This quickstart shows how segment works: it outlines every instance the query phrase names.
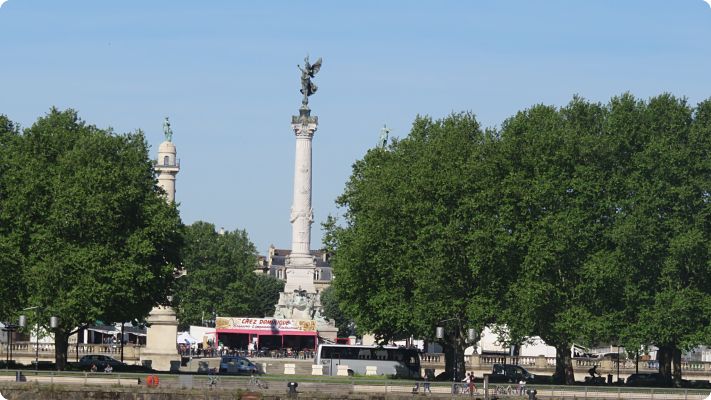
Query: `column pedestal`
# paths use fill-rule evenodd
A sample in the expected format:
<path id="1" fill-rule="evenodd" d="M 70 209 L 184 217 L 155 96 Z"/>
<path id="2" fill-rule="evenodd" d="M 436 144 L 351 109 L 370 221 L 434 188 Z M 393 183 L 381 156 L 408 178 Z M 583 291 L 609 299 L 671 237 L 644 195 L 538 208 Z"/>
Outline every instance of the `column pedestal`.
<path id="1" fill-rule="evenodd" d="M 177 350 L 177 329 L 178 323 L 175 312 L 171 307 L 154 307 L 146 320 L 150 325 L 147 329 L 146 348 L 141 352 L 140 359 L 142 363 L 150 360 L 151 368 L 158 371 L 177 371 L 180 366 L 181 358 Z"/>

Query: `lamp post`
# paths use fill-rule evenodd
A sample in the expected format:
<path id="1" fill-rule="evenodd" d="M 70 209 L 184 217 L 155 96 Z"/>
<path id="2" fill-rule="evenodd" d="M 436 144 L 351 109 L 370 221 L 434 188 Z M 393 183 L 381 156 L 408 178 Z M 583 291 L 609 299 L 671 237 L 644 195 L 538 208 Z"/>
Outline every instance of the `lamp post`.
<path id="1" fill-rule="evenodd" d="M 39 319 L 36 311 L 35 311 L 35 315 L 37 320 L 36 327 L 36 344 L 35 342 L 36 348 L 35 370 L 38 370 L 38 362 L 39 340 Z M 20 315 L 20 325 L 24 328 L 26 325 L 26 315 Z M 35 307 L 29 307 L 22 310 L 24 311 L 33 310 L 39 310 L 39 306 L 33 306 Z"/>
<path id="2" fill-rule="evenodd" d="M 36 323 L 35 342 L 35 369 L 37 372 L 39 363 L 38 361 L 39 349 L 39 336 L 40 332 L 39 315 L 40 306 L 34 306 L 23 309 L 22 311 L 35 310 Z M 19 325 L 24 328 L 26 325 L 26 320 L 27 320 L 25 315 L 20 315 L 20 321 Z M 58 317 L 50 317 L 53 318 L 57 318 L 58 322 Z M 50 323 L 52 321 L 50 318 Z"/>
<path id="3" fill-rule="evenodd" d="M 60 322 L 60 321 L 59 317 L 55 316 L 51 316 L 50 319 L 50 327 L 51 329 L 57 331 L 55 330 L 59 328 Z M 56 355 L 57 348 L 56 337 L 56 333 L 55 331 L 54 340 L 55 353 Z M 57 370 L 59 370 L 61 365 L 57 364 L 56 366 Z"/>
<path id="4" fill-rule="evenodd" d="M 620 347 L 618 342 L 617 347 L 617 356 L 616 360 L 617 364 L 617 380 L 616 384 L 619 384 L 620 376 L 619 378 L 620 372 Z"/>
<path id="5" fill-rule="evenodd" d="M 19 327 L 24 329 L 27 325 L 27 320 L 25 315 L 21 315 L 19 316 L 18 327 Z"/>
<path id="6" fill-rule="evenodd" d="M 9 369 L 9 365 L 13 358 L 12 355 L 12 337 L 14 332 L 22 325 L 19 324 L 27 323 L 23 316 L 20 316 L 18 326 L 11 323 L 6 323 L 2 330 L 7 333 L 7 339 L 8 337 L 7 346 L 8 350 L 7 352 L 6 369 Z"/>
<path id="7" fill-rule="evenodd" d="M 454 357 L 453 368 L 453 375 L 452 380 L 453 384 L 452 391 L 454 391 L 455 385 L 458 378 L 458 359 L 457 355 L 458 339 L 459 335 L 462 330 L 462 323 L 460 318 L 456 317 L 438 321 L 438 324 L 440 324 L 453 321 L 457 321 L 456 331 L 454 335 L 453 348 L 454 352 L 453 353 Z M 467 328 L 467 342 L 473 342 L 475 338 L 476 332 L 474 328 Z M 440 340 L 444 338 L 445 334 L 445 330 L 443 326 L 436 326 L 436 337 Z"/>

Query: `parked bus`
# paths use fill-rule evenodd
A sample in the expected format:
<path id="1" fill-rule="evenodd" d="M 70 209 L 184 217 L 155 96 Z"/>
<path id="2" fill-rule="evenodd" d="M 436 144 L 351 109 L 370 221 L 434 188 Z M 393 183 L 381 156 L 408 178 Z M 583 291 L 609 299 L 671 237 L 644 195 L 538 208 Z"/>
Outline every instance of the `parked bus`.
<path id="1" fill-rule="evenodd" d="M 327 344 L 319 344 L 314 363 L 323 366 L 325 375 L 337 375 L 338 365 L 347 365 L 349 375 L 355 374 L 366 375 L 366 367 L 376 367 L 376 374 L 415 379 L 420 377 L 420 360 L 418 350 L 392 346 L 385 346 L 381 347 L 375 346 Z"/>

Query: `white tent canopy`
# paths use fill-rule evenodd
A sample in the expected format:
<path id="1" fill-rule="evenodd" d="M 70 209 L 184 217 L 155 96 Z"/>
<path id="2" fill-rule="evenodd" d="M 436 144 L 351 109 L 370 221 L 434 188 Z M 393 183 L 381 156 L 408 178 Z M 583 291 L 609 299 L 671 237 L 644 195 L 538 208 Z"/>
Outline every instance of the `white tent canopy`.
<path id="1" fill-rule="evenodd" d="M 198 341 L 187 332 L 182 332 L 178 334 L 177 339 L 177 343 L 180 344 L 186 344 L 191 345 L 196 343 Z"/>

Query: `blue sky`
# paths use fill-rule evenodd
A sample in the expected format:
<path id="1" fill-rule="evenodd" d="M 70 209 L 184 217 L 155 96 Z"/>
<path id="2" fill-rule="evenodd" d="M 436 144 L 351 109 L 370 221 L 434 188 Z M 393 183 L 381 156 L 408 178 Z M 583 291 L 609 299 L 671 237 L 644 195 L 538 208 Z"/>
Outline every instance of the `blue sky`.
<path id="1" fill-rule="evenodd" d="M 86 122 L 121 133 L 143 129 L 154 151 L 162 140 L 162 118 L 170 116 L 182 169 L 178 176 L 176 197 L 185 223 L 204 220 L 229 229 L 245 229 L 262 254 L 270 243 L 283 248 L 291 247 L 291 229 L 288 220 L 292 197 L 294 138 L 289 121 L 300 105 L 298 65 L 307 53 L 325 60 L 314 82 L 320 87 L 309 103 L 320 124 L 314 140 L 313 204 L 316 218 L 312 235 L 313 248 L 321 244 L 320 222 L 329 214 L 339 214 L 333 200 L 342 192 L 353 162 L 374 146 L 384 123 L 393 129 L 392 136 L 405 137 L 418 113 L 440 118 L 454 111 L 473 111 L 483 125 L 495 127 L 517 111 L 537 103 L 564 105 L 576 94 L 600 102 L 627 91 L 643 99 L 664 92 L 687 97 L 692 104 L 711 96 L 711 8 L 702 0 L 615 0 L 325 1 L 184 1 L 8 0 L 0 9 L 0 113 L 27 127 L 52 106 L 76 109 Z"/>

